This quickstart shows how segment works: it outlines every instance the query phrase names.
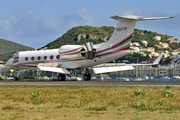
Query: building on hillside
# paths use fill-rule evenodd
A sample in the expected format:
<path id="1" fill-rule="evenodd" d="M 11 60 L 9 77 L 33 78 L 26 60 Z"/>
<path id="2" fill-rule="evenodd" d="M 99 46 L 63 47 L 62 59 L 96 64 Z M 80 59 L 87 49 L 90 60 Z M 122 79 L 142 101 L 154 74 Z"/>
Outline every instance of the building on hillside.
<path id="1" fill-rule="evenodd" d="M 176 37 L 169 37 L 168 40 L 170 43 L 178 43 L 179 45 L 179 39 Z"/>
<path id="2" fill-rule="evenodd" d="M 140 52 L 138 53 L 142 55 L 140 56 L 146 57 L 146 54 L 144 52 Z"/>
<path id="3" fill-rule="evenodd" d="M 174 60 L 180 62 L 180 55 L 178 54 L 176 55 L 174 55 L 173 58 Z"/>
<path id="4" fill-rule="evenodd" d="M 152 57 L 158 57 L 159 55 L 159 53 L 153 52 L 149 55 Z"/>
<path id="5" fill-rule="evenodd" d="M 155 51 L 154 47 L 148 47 L 147 50 L 147 52 L 151 52 L 151 53 Z"/>
<path id="6" fill-rule="evenodd" d="M 155 36 L 154 39 L 160 41 L 161 39 L 161 37 L 159 36 Z"/>
<path id="7" fill-rule="evenodd" d="M 160 44 L 162 48 L 169 48 L 169 44 L 168 43 L 164 43 L 160 42 L 158 43 Z"/>
<path id="8" fill-rule="evenodd" d="M 146 47 L 148 43 L 148 42 L 144 40 L 141 40 L 141 44 L 142 42 Z"/>
<path id="9" fill-rule="evenodd" d="M 154 52 L 155 51 L 154 47 L 149 47 L 147 48 L 141 48 L 140 51 L 143 52 Z"/>
<path id="10" fill-rule="evenodd" d="M 137 47 L 130 47 L 131 51 L 132 49 L 131 53 L 136 52 L 136 53 L 140 51 L 141 50 Z"/>
<path id="11" fill-rule="evenodd" d="M 169 53 L 165 53 L 163 54 L 164 58 L 166 58 L 170 56 Z"/>
<path id="12" fill-rule="evenodd" d="M 158 44 L 154 45 L 159 49 L 163 48 L 160 46 L 162 45 L 156 45 Z"/>
<path id="13" fill-rule="evenodd" d="M 133 45 L 137 46 L 141 46 L 140 45 L 138 42 L 134 42 Z"/>
<path id="14" fill-rule="evenodd" d="M 178 52 L 176 51 L 172 51 L 171 53 L 173 56 L 178 54 Z"/>

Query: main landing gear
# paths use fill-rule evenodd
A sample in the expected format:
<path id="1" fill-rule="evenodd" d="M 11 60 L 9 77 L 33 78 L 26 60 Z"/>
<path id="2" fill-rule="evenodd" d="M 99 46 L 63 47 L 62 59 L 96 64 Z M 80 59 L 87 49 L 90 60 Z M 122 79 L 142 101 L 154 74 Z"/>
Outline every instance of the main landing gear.
<path id="1" fill-rule="evenodd" d="M 83 77 L 84 81 L 90 81 L 91 79 L 91 75 L 88 69 L 86 69 L 86 72 Z"/>
<path id="2" fill-rule="evenodd" d="M 18 77 L 14 77 L 14 81 L 18 81 L 20 79 Z"/>
<path id="3" fill-rule="evenodd" d="M 58 77 L 58 80 L 61 81 L 65 81 L 66 80 L 66 76 L 67 75 L 63 74 L 60 73 Z"/>
<path id="4" fill-rule="evenodd" d="M 18 81 L 20 76 L 20 71 L 17 71 L 16 75 L 14 77 L 14 81 Z"/>

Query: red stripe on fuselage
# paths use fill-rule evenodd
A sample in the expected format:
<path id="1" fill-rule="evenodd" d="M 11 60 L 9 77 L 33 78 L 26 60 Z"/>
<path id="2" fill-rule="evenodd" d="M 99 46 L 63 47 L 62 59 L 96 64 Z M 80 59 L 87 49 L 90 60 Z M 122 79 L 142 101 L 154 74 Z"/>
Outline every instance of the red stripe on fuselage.
<path id="1" fill-rule="evenodd" d="M 114 48 L 120 45 L 131 38 L 132 38 L 133 34 L 134 33 L 131 34 L 127 37 L 118 43 L 108 48 L 98 51 L 96 52 L 98 53 L 103 52 L 110 49 Z"/>
<path id="2" fill-rule="evenodd" d="M 107 55 L 114 54 L 115 53 L 127 51 L 129 50 L 129 47 L 119 50 L 108 53 L 97 56 L 95 57 L 101 57 Z"/>
<path id="3" fill-rule="evenodd" d="M 62 54 L 74 51 L 82 48 L 83 47 L 78 47 L 78 48 L 64 52 L 59 52 L 59 54 Z"/>
<path id="4" fill-rule="evenodd" d="M 76 53 L 66 54 L 60 56 L 62 56 L 73 55 L 80 54 L 80 52 L 78 52 Z"/>

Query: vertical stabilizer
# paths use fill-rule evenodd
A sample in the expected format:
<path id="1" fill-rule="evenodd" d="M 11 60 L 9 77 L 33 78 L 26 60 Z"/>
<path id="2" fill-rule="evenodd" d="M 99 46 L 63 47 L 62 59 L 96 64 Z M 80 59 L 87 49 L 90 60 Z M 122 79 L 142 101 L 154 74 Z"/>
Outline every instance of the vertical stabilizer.
<path id="1" fill-rule="evenodd" d="M 172 17 L 161 17 L 149 18 L 145 18 L 141 16 L 136 16 L 128 15 L 130 16 L 125 16 L 121 17 L 117 16 L 111 16 L 111 18 L 112 18 L 119 21 L 119 22 L 116 27 L 113 33 L 107 43 L 107 44 L 111 46 L 109 47 L 113 46 L 113 48 L 119 46 L 117 47 L 121 47 L 121 49 L 125 49 L 129 48 L 131 42 L 131 38 L 133 37 L 134 28 L 135 28 L 136 21 L 153 20 L 165 19 L 174 18 Z"/>

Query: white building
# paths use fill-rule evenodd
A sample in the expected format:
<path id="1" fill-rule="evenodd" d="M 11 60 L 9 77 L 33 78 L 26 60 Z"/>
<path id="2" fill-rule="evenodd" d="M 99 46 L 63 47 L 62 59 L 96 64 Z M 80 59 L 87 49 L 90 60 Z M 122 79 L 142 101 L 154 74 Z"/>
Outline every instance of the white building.
<path id="1" fill-rule="evenodd" d="M 162 48 L 169 48 L 169 44 L 168 43 L 164 43 L 160 42 L 158 43 L 160 44 Z"/>
<path id="2" fill-rule="evenodd" d="M 149 55 L 152 57 L 152 56 L 157 57 L 159 56 L 159 53 L 153 52 Z"/>
<path id="3" fill-rule="evenodd" d="M 141 44 L 142 42 L 146 47 L 148 43 L 148 42 L 144 40 L 141 40 Z"/>
<path id="4" fill-rule="evenodd" d="M 136 52 L 136 53 L 140 51 L 141 50 L 137 47 L 130 47 L 130 49 L 134 50 L 131 52 Z"/>
<path id="5" fill-rule="evenodd" d="M 161 39 L 161 37 L 159 36 L 155 36 L 154 39 L 160 41 Z"/>
<path id="6" fill-rule="evenodd" d="M 174 59 L 178 61 L 179 63 L 180 61 L 180 55 L 178 54 L 176 55 L 174 55 L 173 58 Z"/>
<path id="7" fill-rule="evenodd" d="M 168 53 L 164 53 L 163 55 L 165 59 L 166 58 L 170 56 Z"/>
<path id="8" fill-rule="evenodd" d="M 134 42 L 133 45 L 137 46 L 141 46 L 140 45 L 138 42 Z"/>
<path id="9" fill-rule="evenodd" d="M 178 43 L 179 45 L 179 39 L 176 37 L 171 37 L 167 40 L 171 42 L 169 43 Z"/>

